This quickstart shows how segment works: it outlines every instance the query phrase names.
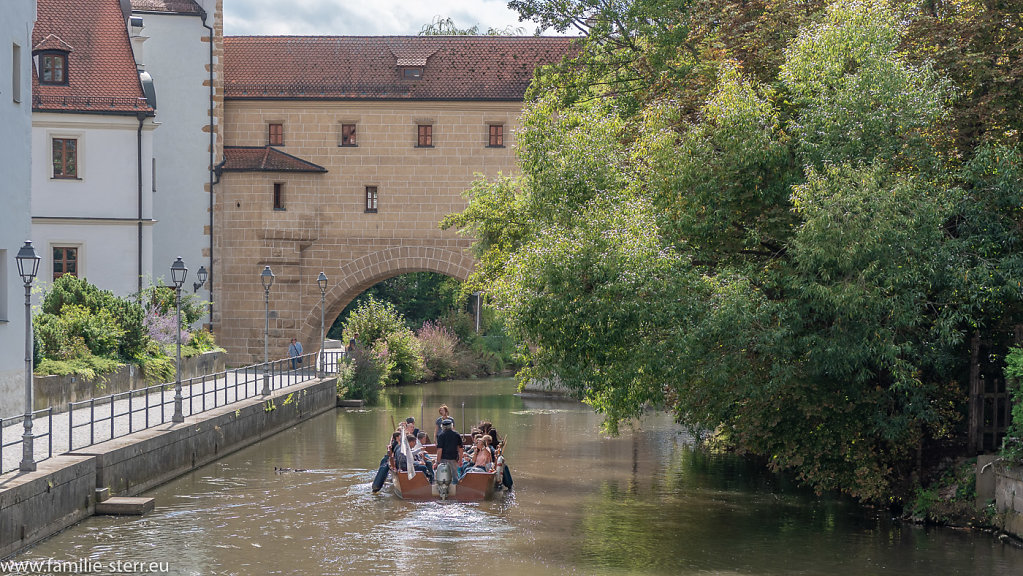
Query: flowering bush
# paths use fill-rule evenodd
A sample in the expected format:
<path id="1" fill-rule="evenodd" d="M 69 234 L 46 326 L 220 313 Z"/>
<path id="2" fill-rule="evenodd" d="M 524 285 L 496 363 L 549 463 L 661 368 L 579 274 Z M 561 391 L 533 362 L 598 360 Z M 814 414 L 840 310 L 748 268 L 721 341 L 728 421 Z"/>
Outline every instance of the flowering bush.
<path id="1" fill-rule="evenodd" d="M 191 335 L 185 330 L 179 328 L 177 321 L 176 315 L 161 315 L 157 308 L 153 308 L 148 311 L 145 317 L 144 323 L 148 333 L 151 338 L 162 346 L 164 346 L 176 344 L 178 335 L 180 335 L 182 345 L 187 345 L 191 339 Z"/>
<path id="2" fill-rule="evenodd" d="M 447 379 L 456 376 L 457 361 L 455 350 L 458 343 L 458 338 L 453 331 L 441 324 L 431 321 L 426 321 L 417 333 L 417 337 L 420 343 L 426 368 L 434 379 Z"/>

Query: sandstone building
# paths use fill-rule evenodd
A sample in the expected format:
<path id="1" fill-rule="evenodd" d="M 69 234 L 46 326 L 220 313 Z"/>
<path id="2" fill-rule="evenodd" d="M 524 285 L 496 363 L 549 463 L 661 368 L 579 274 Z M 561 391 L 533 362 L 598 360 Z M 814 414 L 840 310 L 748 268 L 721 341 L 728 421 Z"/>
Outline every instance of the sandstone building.
<path id="1" fill-rule="evenodd" d="M 465 279 L 474 265 L 466 239 L 437 227 L 442 217 L 465 208 L 463 194 L 478 173 L 490 178 L 515 171 L 514 145 L 523 96 L 537 66 L 558 61 L 571 49 L 572 39 L 539 37 L 226 37 L 224 45 L 224 152 L 214 216 L 214 300 L 220 304 L 212 315 L 219 342 L 230 351 L 233 364 L 263 360 L 264 294 L 258 275 L 269 265 L 277 278 L 270 291 L 271 357 L 283 357 L 290 337 L 298 337 L 310 352 L 319 348 L 321 294 L 315 279 L 322 270 L 330 280 L 326 296 L 327 326 L 354 297 L 382 279 L 409 272 L 430 271 Z"/>

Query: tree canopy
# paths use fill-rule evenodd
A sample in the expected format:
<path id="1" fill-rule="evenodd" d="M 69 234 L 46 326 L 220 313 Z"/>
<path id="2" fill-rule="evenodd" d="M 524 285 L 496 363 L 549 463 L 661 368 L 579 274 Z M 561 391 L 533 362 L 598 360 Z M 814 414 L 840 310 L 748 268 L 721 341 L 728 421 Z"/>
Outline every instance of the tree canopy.
<path id="1" fill-rule="evenodd" d="M 967 402 L 963 387 L 969 368 L 969 339 L 975 334 L 1003 333 L 1022 321 L 1020 252 L 1023 168 L 1019 149 L 1020 90 L 1013 91 L 1020 47 L 1019 2 L 903 2 L 879 0 L 792 3 L 779 1 L 679 0 L 516 0 L 510 4 L 548 28 L 582 31 L 578 56 L 536 75 L 518 137 L 519 176 L 477 180 L 467 193 L 469 207 L 442 223 L 472 236 L 479 264 L 471 281 L 507 315 L 509 328 L 526 343 L 529 361 L 520 378 L 558 378 L 604 415 L 610 432 L 651 404 L 672 410 L 680 422 L 796 474 L 818 490 L 842 490 L 865 500 L 886 502 L 904 495 L 919 452 L 930 442 L 953 437 Z M 995 57 L 972 72 L 998 80 L 987 97 L 969 69 L 980 57 Z M 1009 28 L 994 36 L 980 24 L 998 21 Z"/>

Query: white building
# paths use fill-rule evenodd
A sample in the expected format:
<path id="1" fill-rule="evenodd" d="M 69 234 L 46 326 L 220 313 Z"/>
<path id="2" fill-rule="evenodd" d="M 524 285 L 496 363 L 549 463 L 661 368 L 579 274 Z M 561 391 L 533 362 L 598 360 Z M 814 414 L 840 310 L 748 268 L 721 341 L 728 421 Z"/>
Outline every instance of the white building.
<path id="1" fill-rule="evenodd" d="M 157 222 L 153 231 L 153 276 L 169 283 L 169 267 L 179 255 L 189 270 L 184 290 L 197 293 L 204 300 L 209 300 L 208 286 L 197 286 L 197 271 L 202 266 L 211 271 L 212 196 L 210 191 L 212 168 L 215 163 L 216 131 L 212 121 L 213 98 L 215 46 L 209 40 L 215 29 L 215 19 L 221 12 L 222 0 L 131 0 L 132 15 L 131 30 L 142 30 L 133 40 L 136 61 L 153 79 L 159 98 L 159 108 L 156 118 L 159 128 L 153 135 L 155 178 L 153 209 Z"/>
<path id="2" fill-rule="evenodd" d="M 124 297 L 138 291 L 152 280 L 153 188 L 153 142 L 155 94 L 147 76 L 137 70 L 130 45 L 127 8 L 121 0 L 38 0 L 38 14 L 33 34 L 32 195 L 32 237 L 42 257 L 39 279 L 47 283 L 63 274 L 73 274 Z"/>
<path id="3" fill-rule="evenodd" d="M 4 206 L 0 213 L 0 419 L 24 412 L 25 343 L 24 289 L 14 259 L 24 241 L 30 238 L 30 181 L 32 81 L 32 29 L 36 14 L 35 0 L 4 0 L 0 21 L 0 126 L 4 126 L 4 137 L 0 139 L 0 197 Z"/>

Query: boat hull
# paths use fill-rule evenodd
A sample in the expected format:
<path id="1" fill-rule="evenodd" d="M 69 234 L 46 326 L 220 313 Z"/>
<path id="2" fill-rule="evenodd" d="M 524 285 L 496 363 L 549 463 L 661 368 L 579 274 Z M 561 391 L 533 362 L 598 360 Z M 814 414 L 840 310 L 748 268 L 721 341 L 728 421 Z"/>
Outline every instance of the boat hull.
<path id="1" fill-rule="evenodd" d="M 501 469 L 499 468 L 491 472 L 470 471 L 461 478 L 458 483 L 450 485 L 447 499 L 459 501 L 477 501 L 492 498 L 501 480 Z M 411 479 L 406 472 L 400 472 L 393 468 L 391 470 L 394 494 L 405 500 L 420 501 L 438 500 L 442 499 L 435 485 L 429 483 L 424 473 L 416 471 Z"/>

